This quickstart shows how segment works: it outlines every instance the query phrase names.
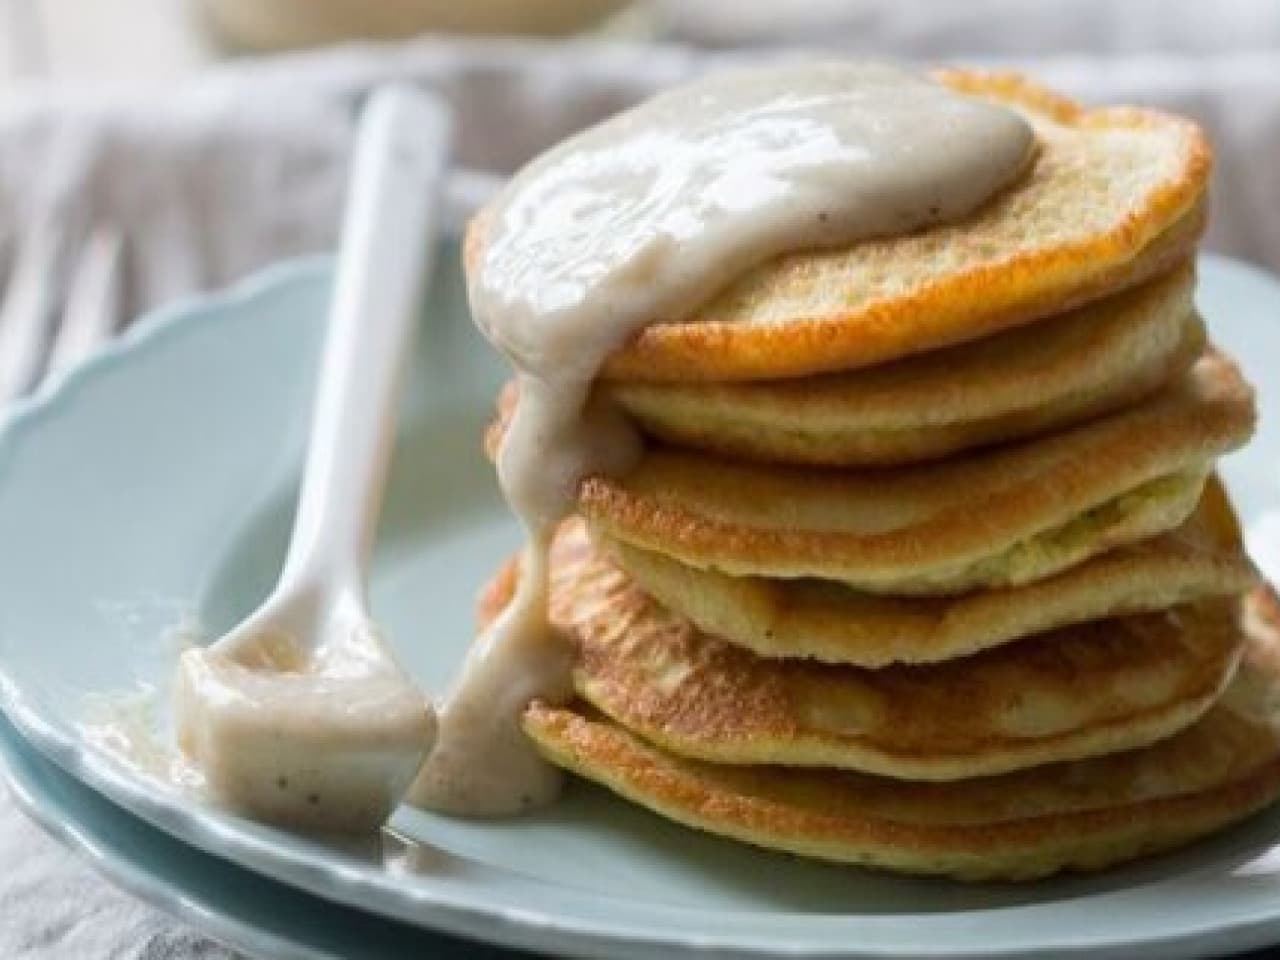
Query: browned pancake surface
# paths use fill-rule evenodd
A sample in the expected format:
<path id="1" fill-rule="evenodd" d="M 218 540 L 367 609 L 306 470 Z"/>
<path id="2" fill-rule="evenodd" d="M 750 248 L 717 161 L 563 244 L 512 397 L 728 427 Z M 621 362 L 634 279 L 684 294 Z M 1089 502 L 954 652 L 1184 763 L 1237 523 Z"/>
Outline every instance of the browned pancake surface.
<path id="1" fill-rule="evenodd" d="M 1096 869 L 1184 843 L 1236 821 L 1274 801 L 1280 791 L 1280 742 L 1275 713 L 1280 700 L 1280 657 L 1274 615 L 1255 616 L 1245 663 L 1222 702 L 1184 732 L 1142 749 L 988 777 L 945 783 L 916 783 L 852 772 L 741 766 L 679 759 L 580 705 L 557 707 L 536 703 L 526 713 L 525 728 L 550 759 L 662 815 L 692 827 L 760 846 L 826 860 L 966 878 L 1028 879 L 1067 869 Z"/>
<path id="2" fill-rule="evenodd" d="M 1096 621 L 1060 629 L 983 654 L 928 667 L 896 667 L 874 670 L 793 660 L 766 660 L 700 631 L 653 600 L 590 545 L 580 522 L 564 526 L 552 552 L 551 620 L 577 644 L 576 687 L 580 695 L 614 720 L 677 754 L 724 762 L 846 767 L 909 779 L 942 780 L 993 774 L 1032 765 L 1133 748 L 1182 729 L 1206 710 L 1233 671 L 1243 641 L 1234 598 L 1205 601 L 1156 614 Z M 505 602 L 512 574 L 498 578 L 485 599 L 484 614 L 491 617 Z"/>

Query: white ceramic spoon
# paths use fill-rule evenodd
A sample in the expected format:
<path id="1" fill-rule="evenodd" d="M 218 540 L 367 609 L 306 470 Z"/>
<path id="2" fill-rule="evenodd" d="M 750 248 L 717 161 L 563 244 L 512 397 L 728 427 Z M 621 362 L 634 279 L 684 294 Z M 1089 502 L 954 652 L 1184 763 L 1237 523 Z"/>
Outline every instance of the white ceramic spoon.
<path id="1" fill-rule="evenodd" d="M 383 823 L 413 778 L 435 736 L 435 719 L 430 703 L 397 663 L 367 611 L 366 574 L 395 433 L 396 401 L 434 243 L 432 230 L 450 131 L 448 115 L 438 100 L 406 88 L 387 88 L 373 94 L 360 123 L 328 329 L 298 507 L 288 555 L 278 585 L 264 605 L 215 644 L 183 654 L 179 670 L 176 707 L 180 745 L 203 772 L 213 798 L 249 816 L 303 828 L 367 830 Z"/>

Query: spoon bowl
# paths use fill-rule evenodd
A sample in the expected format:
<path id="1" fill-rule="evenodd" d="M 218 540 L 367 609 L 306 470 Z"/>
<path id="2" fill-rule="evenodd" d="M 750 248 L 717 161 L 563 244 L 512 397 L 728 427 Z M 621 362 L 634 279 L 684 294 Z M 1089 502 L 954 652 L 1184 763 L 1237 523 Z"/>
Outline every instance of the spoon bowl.
<path id="1" fill-rule="evenodd" d="M 441 183 L 450 128 L 447 111 L 436 98 L 403 87 L 375 92 L 361 120 L 334 295 L 295 524 L 280 582 L 265 604 L 217 642 L 182 655 L 175 687 L 179 746 L 201 770 L 212 799 L 250 817 L 300 828 L 365 832 L 380 827 L 398 803 L 435 740 L 435 716 L 429 701 L 404 671 L 368 612 L 366 574 L 394 438 L 396 401 L 429 259 L 435 196 Z"/>
<path id="2" fill-rule="evenodd" d="M 434 715 L 399 666 L 374 623 L 352 597 L 324 608 L 309 605 L 307 597 L 287 596 L 277 610 L 268 605 L 217 643 L 216 648 L 186 651 L 182 659 L 177 692 L 180 746 L 198 763 L 214 796 L 253 818 L 309 829 L 370 828 L 383 823 L 408 786 L 436 732 Z M 318 641 L 312 649 L 300 641 L 301 637 Z"/>

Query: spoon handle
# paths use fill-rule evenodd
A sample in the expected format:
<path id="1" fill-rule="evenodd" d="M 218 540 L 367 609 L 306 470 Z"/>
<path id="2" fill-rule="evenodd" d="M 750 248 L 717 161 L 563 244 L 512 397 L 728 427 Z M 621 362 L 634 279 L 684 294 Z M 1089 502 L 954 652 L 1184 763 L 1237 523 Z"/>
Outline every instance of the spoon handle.
<path id="1" fill-rule="evenodd" d="M 430 268 L 435 245 L 434 226 L 451 131 L 448 110 L 437 97 L 406 87 L 386 87 L 373 93 L 360 121 L 329 318 L 294 530 L 280 586 L 303 583 L 364 591 L 364 572 L 372 547 L 394 439 L 398 396 L 418 316 L 423 277 Z"/>

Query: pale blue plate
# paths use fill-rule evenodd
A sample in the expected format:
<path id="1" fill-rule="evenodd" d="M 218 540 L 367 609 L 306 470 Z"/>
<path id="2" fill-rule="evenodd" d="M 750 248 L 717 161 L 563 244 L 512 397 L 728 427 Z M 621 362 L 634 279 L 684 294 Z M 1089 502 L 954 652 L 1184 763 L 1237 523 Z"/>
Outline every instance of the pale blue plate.
<path id="1" fill-rule="evenodd" d="M 289 835 L 199 806 L 89 745 L 81 728 L 107 696 L 167 686 L 177 649 L 164 630 L 188 611 L 214 636 L 259 601 L 273 579 L 284 547 L 329 272 L 324 262 L 284 265 L 223 297 L 179 306 L 141 324 L 119 347 L 17 411 L 0 435 L 0 702 L 23 735 L 62 767 L 154 825 L 195 847 L 335 902 L 432 928 L 529 948 L 591 956 L 658 957 L 711 950 L 718 955 L 814 956 L 1183 955 L 1250 946 L 1280 938 L 1280 810 L 1181 853 L 1113 872 L 1019 887 L 956 885 L 811 864 L 694 834 L 580 784 L 552 809 L 506 824 L 463 823 L 404 809 L 392 826 L 422 846 L 356 850 Z M 454 251 L 447 251 L 428 311 L 374 573 L 374 609 L 417 677 L 440 690 L 471 633 L 474 591 L 517 542 L 477 443 L 502 371 L 467 323 Z M 1210 258 L 1204 263 L 1201 304 L 1220 342 L 1238 355 L 1260 392 L 1264 428 L 1253 445 L 1224 466 L 1257 555 L 1274 577 L 1280 570 L 1280 380 L 1280 284 L 1258 270 Z"/>

